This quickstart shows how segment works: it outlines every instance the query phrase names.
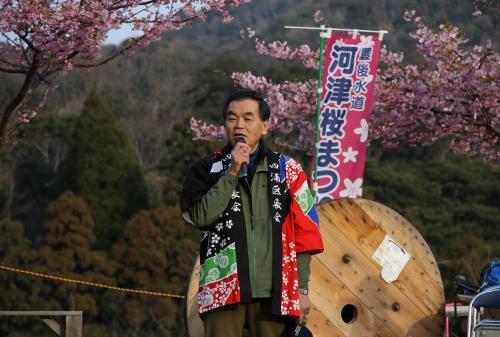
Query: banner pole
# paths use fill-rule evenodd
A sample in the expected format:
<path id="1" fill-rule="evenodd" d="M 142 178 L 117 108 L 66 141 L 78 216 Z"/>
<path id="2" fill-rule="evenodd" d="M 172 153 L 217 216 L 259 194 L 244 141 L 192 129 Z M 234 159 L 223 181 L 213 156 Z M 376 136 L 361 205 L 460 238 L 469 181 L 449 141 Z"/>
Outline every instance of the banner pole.
<path id="1" fill-rule="evenodd" d="M 313 199 L 316 204 L 317 202 L 317 194 L 318 190 L 317 177 L 319 140 L 320 117 L 321 109 L 322 79 L 323 67 L 324 39 L 325 39 L 323 32 L 325 32 L 325 26 L 321 24 L 320 39 L 319 62 L 317 93 L 316 125 L 316 132 L 314 162 L 314 168 L 313 191 L 314 194 Z M 331 31 L 328 32 L 331 33 Z"/>
<path id="2" fill-rule="evenodd" d="M 325 31 L 325 29 L 330 32 L 333 31 L 351 32 L 358 31 L 356 32 L 370 33 L 377 34 L 375 33 L 381 34 L 380 40 L 382 40 L 384 34 L 386 34 L 389 32 L 386 30 L 367 30 L 352 28 L 327 28 L 326 29 L 324 25 L 319 26 L 321 27 L 316 27 L 294 26 L 284 26 L 285 29 L 291 29 L 312 30 L 318 30 Z"/>

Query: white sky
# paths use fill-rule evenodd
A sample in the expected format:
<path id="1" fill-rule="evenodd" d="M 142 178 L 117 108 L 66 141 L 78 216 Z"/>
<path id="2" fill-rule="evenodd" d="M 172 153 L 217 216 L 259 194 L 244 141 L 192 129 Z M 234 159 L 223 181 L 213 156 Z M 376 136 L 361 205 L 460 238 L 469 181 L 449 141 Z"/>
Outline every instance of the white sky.
<path id="1" fill-rule="evenodd" d="M 115 30 L 110 31 L 106 40 L 105 39 L 105 44 L 115 44 L 115 45 L 119 44 L 124 41 L 124 40 L 133 36 L 138 36 L 142 35 L 142 32 L 138 31 L 132 31 L 132 30 L 129 26 L 123 25 L 121 29 Z"/>
<path id="2" fill-rule="evenodd" d="M 120 29 L 111 31 L 110 31 L 107 38 L 104 43 L 105 44 L 113 44 L 117 45 L 124 41 L 124 40 L 133 36 L 138 36 L 142 35 L 142 32 L 138 31 L 133 31 L 128 27 L 125 26 Z M 6 40 L 6 38 L 5 37 L 0 35 L 0 42 Z M 8 33 L 6 34 L 12 38 L 16 37 L 12 33 Z"/>

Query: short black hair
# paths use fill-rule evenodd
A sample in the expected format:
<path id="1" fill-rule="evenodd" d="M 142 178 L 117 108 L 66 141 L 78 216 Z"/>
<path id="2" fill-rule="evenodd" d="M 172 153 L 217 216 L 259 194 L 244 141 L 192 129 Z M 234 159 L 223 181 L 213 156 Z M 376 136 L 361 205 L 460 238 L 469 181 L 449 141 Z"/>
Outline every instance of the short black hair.
<path id="1" fill-rule="evenodd" d="M 247 99 L 253 99 L 259 103 L 259 113 L 262 120 L 265 121 L 269 120 L 271 112 L 269 106 L 261 94 L 256 91 L 248 89 L 242 89 L 237 90 L 231 94 L 227 97 L 223 107 L 222 116 L 225 121 L 227 117 L 227 111 L 229 106 L 231 102 L 236 101 Z"/>

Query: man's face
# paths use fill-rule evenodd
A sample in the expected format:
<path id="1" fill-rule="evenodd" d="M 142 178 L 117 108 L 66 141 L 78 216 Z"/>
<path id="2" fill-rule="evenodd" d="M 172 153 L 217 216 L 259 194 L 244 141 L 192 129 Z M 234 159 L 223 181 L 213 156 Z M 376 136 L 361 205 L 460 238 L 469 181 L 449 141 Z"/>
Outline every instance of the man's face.
<path id="1" fill-rule="evenodd" d="M 267 133 L 268 127 L 268 121 L 263 121 L 260 116 L 259 109 L 259 105 L 258 101 L 251 99 L 241 99 L 243 100 L 232 101 L 228 106 L 225 126 L 228 141 L 233 145 L 235 144 L 235 138 L 242 137 L 245 139 L 245 143 L 250 146 L 252 153 L 257 149 L 260 138 Z"/>

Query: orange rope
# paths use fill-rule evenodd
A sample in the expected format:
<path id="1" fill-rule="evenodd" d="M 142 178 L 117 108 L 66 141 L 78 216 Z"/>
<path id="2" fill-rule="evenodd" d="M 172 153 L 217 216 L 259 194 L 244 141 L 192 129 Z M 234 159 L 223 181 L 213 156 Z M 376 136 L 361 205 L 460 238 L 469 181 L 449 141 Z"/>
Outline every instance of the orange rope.
<path id="1" fill-rule="evenodd" d="M 153 296 L 174 298 L 183 299 L 185 298 L 185 296 L 171 293 L 161 292 L 155 292 L 149 291 L 124 288 L 98 283 L 73 279 L 57 276 L 41 273 L 11 267 L 0 265 L 0 269 L 23 274 L 28 275 L 35 276 L 47 279 L 88 286 L 102 288 L 123 292 Z"/>

